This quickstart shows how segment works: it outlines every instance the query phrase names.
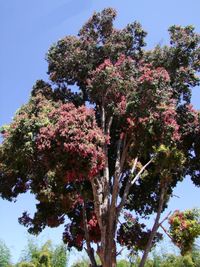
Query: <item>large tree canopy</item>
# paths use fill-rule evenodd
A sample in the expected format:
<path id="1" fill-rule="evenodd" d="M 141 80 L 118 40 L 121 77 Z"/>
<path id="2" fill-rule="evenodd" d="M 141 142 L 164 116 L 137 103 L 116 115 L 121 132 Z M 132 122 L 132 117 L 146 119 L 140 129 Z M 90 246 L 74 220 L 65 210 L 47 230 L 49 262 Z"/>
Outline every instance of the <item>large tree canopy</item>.
<path id="1" fill-rule="evenodd" d="M 151 247 L 161 237 L 157 233 L 161 213 L 165 208 L 177 182 L 189 175 L 196 186 L 200 186 L 200 115 L 191 104 L 191 89 L 199 84 L 200 54 L 200 36 L 195 33 L 192 26 L 183 27 L 173 26 L 169 28 L 170 45 L 158 46 L 151 50 L 144 50 L 146 33 L 138 22 L 130 23 L 123 29 L 115 29 L 113 23 L 116 16 L 115 10 L 107 8 L 91 17 L 80 30 L 77 36 L 66 36 L 50 48 L 47 54 L 49 82 L 39 80 L 33 87 L 29 101 L 18 110 L 12 122 L 2 128 L 3 142 L 0 146 L 0 193 L 2 198 L 13 200 L 20 194 L 29 190 L 37 197 L 36 214 L 31 218 L 27 212 L 18 220 L 27 227 L 30 233 L 39 234 L 46 226 L 55 227 L 65 222 L 63 239 L 69 246 L 82 250 L 85 246 L 93 266 L 97 266 L 91 242 L 96 244 L 97 252 L 104 267 L 116 267 L 116 242 L 126 246 L 134 246 L 145 251 L 141 267 Z M 124 221 L 120 226 L 118 222 L 123 209 L 136 212 L 136 217 L 134 227 L 126 227 L 129 215 L 124 216 Z M 139 224 L 139 216 L 147 216 L 155 212 L 156 216 L 155 224 L 151 230 L 145 228 L 144 224 Z M 124 235 L 132 238 L 129 243 L 123 240 Z"/>

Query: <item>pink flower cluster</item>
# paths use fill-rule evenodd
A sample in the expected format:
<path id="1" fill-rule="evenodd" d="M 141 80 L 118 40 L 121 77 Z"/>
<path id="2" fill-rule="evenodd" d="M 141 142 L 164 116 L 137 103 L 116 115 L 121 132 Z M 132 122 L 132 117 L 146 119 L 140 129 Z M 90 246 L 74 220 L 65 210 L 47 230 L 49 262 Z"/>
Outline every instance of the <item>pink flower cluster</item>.
<path id="1" fill-rule="evenodd" d="M 189 225 L 187 221 L 187 218 L 185 218 L 184 213 L 179 211 L 180 210 L 176 210 L 173 214 L 169 219 L 169 221 L 168 219 L 170 225 L 174 225 L 174 223 L 177 227 L 178 226 L 179 231 L 182 231 L 188 227 Z"/>
<path id="2" fill-rule="evenodd" d="M 179 131 L 180 127 L 177 122 L 177 114 L 175 108 L 173 104 L 172 104 L 168 106 L 168 107 L 162 114 L 163 121 L 164 125 L 168 126 L 173 129 L 172 138 L 174 141 L 178 140 L 176 141 L 180 140 L 180 136 L 181 138 Z"/>
<path id="3" fill-rule="evenodd" d="M 91 72 L 91 77 L 87 81 L 88 88 L 89 94 L 93 102 L 101 100 L 103 102 L 104 106 L 112 108 L 112 111 L 122 114 L 124 114 L 126 109 L 126 101 L 127 89 L 130 83 L 131 83 L 129 78 L 127 78 L 123 68 L 125 67 L 126 63 L 130 63 L 131 59 L 122 54 L 115 63 L 112 63 L 110 59 L 105 59 L 103 63 L 97 67 L 94 71 Z"/>
<path id="4" fill-rule="evenodd" d="M 160 81 L 162 81 L 166 82 L 166 83 L 170 81 L 170 78 L 168 72 L 164 69 L 165 68 L 159 67 L 155 69 L 153 67 L 151 64 L 146 64 L 141 67 L 140 66 L 141 76 L 139 78 L 139 82 L 142 83 L 146 82 L 151 84 L 152 83 Z"/>
<path id="5" fill-rule="evenodd" d="M 99 65 L 99 67 L 94 71 L 99 72 L 103 70 L 107 67 L 113 67 L 113 65 L 111 61 L 109 60 L 111 59 L 105 59 L 103 63 Z"/>
<path id="6" fill-rule="evenodd" d="M 61 169 L 65 170 L 65 174 L 63 174 L 63 181 L 70 182 L 76 180 L 89 179 L 93 178 L 104 166 L 104 159 L 105 157 L 102 148 L 103 144 L 107 141 L 102 132 L 98 127 L 95 120 L 95 115 L 93 110 L 89 109 L 84 106 L 77 108 L 72 104 L 63 104 L 61 107 L 49 114 L 50 124 L 46 127 L 41 128 L 37 140 L 37 147 L 40 155 L 45 156 L 48 165 L 54 157 L 57 162 L 62 165 Z M 62 155 L 62 159 L 59 159 L 59 155 Z M 66 160 L 63 162 L 63 157 Z"/>
<path id="7" fill-rule="evenodd" d="M 194 108 L 192 104 L 188 104 L 187 106 L 186 104 L 187 111 L 192 117 L 192 119 L 190 123 L 188 123 L 192 126 L 193 125 L 197 129 L 199 125 L 199 118 L 198 120 L 199 115 L 198 113 Z"/>

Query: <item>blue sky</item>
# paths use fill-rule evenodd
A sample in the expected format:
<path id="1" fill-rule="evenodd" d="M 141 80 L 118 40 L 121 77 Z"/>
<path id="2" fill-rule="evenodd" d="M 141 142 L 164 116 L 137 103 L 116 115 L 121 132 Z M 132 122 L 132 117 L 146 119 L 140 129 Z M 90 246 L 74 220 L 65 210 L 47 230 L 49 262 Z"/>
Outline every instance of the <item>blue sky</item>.
<path id="1" fill-rule="evenodd" d="M 45 61 L 45 55 L 50 45 L 66 35 L 75 35 L 84 22 L 91 16 L 94 11 L 99 11 L 106 7 L 113 7 L 118 11 L 118 15 L 115 26 L 120 28 L 133 21 L 137 20 L 141 22 L 144 28 L 148 33 L 147 39 L 148 47 L 152 49 L 157 43 L 163 44 L 168 42 L 168 35 L 167 30 L 169 26 L 174 24 L 185 25 L 191 24 L 195 26 L 197 32 L 200 32 L 200 18 L 199 14 L 200 6 L 200 0 L 189 1 L 185 0 L 169 0 L 165 1 L 155 0 L 140 0 L 140 1 L 128 0 L 38 0 L 30 1 L 24 0 L 0 0 L 0 21 L 1 25 L 0 30 L 1 35 L 0 52 L 0 126 L 10 122 L 15 112 L 22 104 L 27 102 L 32 86 L 37 79 L 47 79 L 47 64 Z M 25 228 L 19 225 L 17 219 L 25 209 L 34 212 L 34 200 L 33 196 L 27 195 L 22 195 L 16 203 L 10 203 L 4 200 L 0 200 L 0 239 L 4 240 L 11 250 L 14 262 L 20 257 L 20 252 L 25 246 L 28 236 Z M 188 178 L 178 186 L 174 193 L 180 197 L 175 197 L 170 201 L 169 210 L 190 208 L 200 206 L 199 190 L 191 184 Z M 62 237 L 62 229 L 47 229 L 41 235 L 40 239 L 44 240 L 51 238 L 55 243 L 59 243 Z M 193 102 L 196 108 L 200 109 L 200 88 L 196 88 L 193 93 Z"/>

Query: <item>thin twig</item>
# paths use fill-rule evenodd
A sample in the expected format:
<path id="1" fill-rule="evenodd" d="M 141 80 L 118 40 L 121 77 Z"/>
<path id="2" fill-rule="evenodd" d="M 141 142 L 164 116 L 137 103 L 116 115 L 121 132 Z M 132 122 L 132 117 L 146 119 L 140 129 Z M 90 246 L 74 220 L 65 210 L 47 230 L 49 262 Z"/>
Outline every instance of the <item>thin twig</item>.
<path id="1" fill-rule="evenodd" d="M 160 227 L 166 219 L 167 220 L 172 212 L 171 210 L 167 215 L 168 216 L 163 217 L 165 218 L 159 223 Z"/>
<path id="2" fill-rule="evenodd" d="M 180 198 L 180 196 L 173 194 L 172 193 L 172 197 Z"/>
<path id="3" fill-rule="evenodd" d="M 172 241 L 174 244 L 174 241 L 172 237 L 166 229 L 162 224 L 158 225 L 162 228 L 165 233 Z"/>
<path id="4" fill-rule="evenodd" d="M 119 252 L 116 253 L 116 257 L 121 254 L 124 249 L 123 247 Z"/>

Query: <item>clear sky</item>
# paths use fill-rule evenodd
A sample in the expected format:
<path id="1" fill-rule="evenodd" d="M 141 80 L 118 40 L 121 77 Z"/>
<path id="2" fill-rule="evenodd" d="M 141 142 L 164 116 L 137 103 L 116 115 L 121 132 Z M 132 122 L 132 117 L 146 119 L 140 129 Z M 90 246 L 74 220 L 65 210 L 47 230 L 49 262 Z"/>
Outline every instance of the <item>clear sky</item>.
<path id="1" fill-rule="evenodd" d="M 0 126 L 10 122 L 15 112 L 22 104 L 27 102 L 32 86 L 37 79 L 47 79 L 47 64 L 45 61 L 45 55 L 50 45 L 66 35 L 75 35 L 84 22 L 91 16 L 94 11 L 99 11 L 106 7 L 113 7 L 118 11 L 118 15 L 115 26 L 120 28 L 135 20 L 141 22 L 144 28 L 148 33 L 147 41 L 149 49 L 159 43 L 164 44 L 168 42 L 168 35 L 167 30 L 169 26 L 174 24 L 185 25 L 192 24 L 196 27 L 196 31 L 200 33 L 200 15 L 199 17 L 200 4 L 200 0 L 167 0 L 165 1 L 155 0 L 92 0 L 5 0 L 0 0 L 0 31 L 1 35 L 0 50 Z M 16 262 L 20 255 L 20 251 L 24 248 L 27 241 L 27 233 L 25 228 L 19 224 L 17 219 L 25 209 L 34 212 L 34 200 L 33 196 L 27 195 L 22 195 L 16 203 L 10 203 L 4 200 L 0 200 L 0 239 L 4 240 L 11 250 L 13 257 L 13 261 Z M 175 197 L 170 201 L 169 210 L 190 208 L 200 206 L 199 189 L 195 189 L 188 178 L 176 188 L 175 193 L 179 198 Z M 58 244 L 62 237 L 62 229 L 48 229 L 41 234 L 41 240 L 51 239 Z M 193 102 L 196 108 L 200 108 L 200 88 L 195 88 L 193 95 Z"/>

